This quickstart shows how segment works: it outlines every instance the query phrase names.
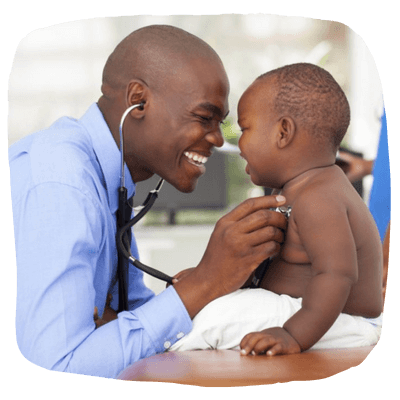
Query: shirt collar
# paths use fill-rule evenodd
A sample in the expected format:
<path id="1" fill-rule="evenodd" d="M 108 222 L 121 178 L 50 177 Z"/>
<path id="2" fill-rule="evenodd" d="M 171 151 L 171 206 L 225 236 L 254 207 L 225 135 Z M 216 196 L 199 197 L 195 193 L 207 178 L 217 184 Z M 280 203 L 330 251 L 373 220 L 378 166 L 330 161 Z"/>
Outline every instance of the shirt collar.
<path id="1" fill-rule="evenodd" d="M 105 179 L 109 205 L 112 212 L 115 213 L 118 208 L 118 190 L 120 186 L 121 166 L 121 156 L 120 151 L 104 118 L 97 104 L 94 102 L 80 120 L 85 127 L 91 137 L 94 151 L 97 157 Z M 124 165 L 125 171 L 125 186 L 128 191 L 128 199 L 135 194 L 135 184 L 125 163 Z"/>

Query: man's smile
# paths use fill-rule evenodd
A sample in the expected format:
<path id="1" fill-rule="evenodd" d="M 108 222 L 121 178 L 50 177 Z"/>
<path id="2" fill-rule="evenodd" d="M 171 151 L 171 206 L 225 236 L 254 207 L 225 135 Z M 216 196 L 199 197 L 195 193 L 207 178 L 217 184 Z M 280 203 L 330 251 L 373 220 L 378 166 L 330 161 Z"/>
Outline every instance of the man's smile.
<path id="1" fill-rule="evenodd" d="M 191 150 L 192 151 L 185 151 L 183 157 L 188 163 L 196 167 L 198 171 L 201 175 L 205 173 L 206 171 L 205 164 L 208 160 L 211 155 L 211 152 L 207 152 L 205 156 L 203 150 L 200 154 L 200 152 Z"/>
<path id="2" fill-rule="evenodd" d="M 208 161 L 208 157 L 202 155 L 196 152 L 189 152 L 187 151 L 183 153 L 189 161 L 190 162 L 195 165 L 199 165 L 204 164 Z"/>

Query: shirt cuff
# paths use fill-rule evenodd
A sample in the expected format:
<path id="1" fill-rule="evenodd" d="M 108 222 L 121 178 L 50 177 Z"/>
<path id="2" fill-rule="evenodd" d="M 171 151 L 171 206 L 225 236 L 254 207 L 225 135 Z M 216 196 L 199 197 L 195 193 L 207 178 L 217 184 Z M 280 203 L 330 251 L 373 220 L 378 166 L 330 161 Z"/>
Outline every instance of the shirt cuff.
<path id="1" fill-rule="evenodd" d="M 153 348 L 157 354 L 169 349 L 173 344 L 191 331 L 192 327 L 192 321 L 178 294 L 172 286 L 171 286 L 134 311 L 137 316 L 142 323 L 145 330 L 153 343 Z"/>

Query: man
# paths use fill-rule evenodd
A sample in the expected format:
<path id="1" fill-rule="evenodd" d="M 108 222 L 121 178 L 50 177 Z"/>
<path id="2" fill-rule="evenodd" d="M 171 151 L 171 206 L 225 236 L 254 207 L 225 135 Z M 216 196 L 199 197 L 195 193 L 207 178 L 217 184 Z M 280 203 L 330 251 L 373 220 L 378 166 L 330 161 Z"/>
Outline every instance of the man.
<path id="1" fill-rule="evenodd" d="M 48 129 L 29 136 L 12 146 L 9 151 L 18 276 L 17 321 L 17 341 L 23 355 L 32 362 L 49 369 L 115 378 L 128 365 L 137 360 L 168 349 L 173 343 L 191 330 L 191 319 L 208 303 L 239 288 L 262 261 L 278 251 L 286 224 L 283 216 L 267 209 L 284 204 L 285 198 L 267 197 L 248 200 L 220 220 L 216 226 L 202 260 L 194 270 L 157 296 L 144 286 L 141 271 L 129 267 L 128 310 L 115 315 L 118 300 L 116 276 L 117 256 L 115 241 L 120 168 L 119 127 L 121 116 L 127 108 L 135 104 L 144 104 L 131 111 L 124 124 L 125 169 L 128 197 L 134 196 L 135 184 L 157 174 L 184 193 L 194 191 L 198 179 L 205 171 L 204 164 L 215 147 L 224 144 L 219 125 L 228 113 L 229 82 L 221 61 L 212 48 L 198 38 L 180 29 L 168 26 L 151 26 L 134 31 L 118 45 L 106 63 L 103 76 L 102 95 L 97 104 L 93 104 L 79 121 L 63 117 Z M 110 322 L 96 330 L 93 309 L 103 318 L 108 313 Z M 133 255 L 138 257 L 134 239 L 131 248 Z M 112 299 L 110 306 L 105 304 L 111 293 Z"/>

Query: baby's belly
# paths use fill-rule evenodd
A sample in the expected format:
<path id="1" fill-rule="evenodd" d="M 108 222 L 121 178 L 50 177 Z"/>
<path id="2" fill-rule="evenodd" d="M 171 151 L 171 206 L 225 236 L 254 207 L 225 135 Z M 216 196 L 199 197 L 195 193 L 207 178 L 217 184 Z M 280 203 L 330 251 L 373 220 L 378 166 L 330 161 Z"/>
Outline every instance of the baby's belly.
<path id="1" fill-rule="evenodd" d="M 278 294 L 285 294 L 295 298 L 303 298 L 306 291 L 307 287 L 314 275 L 311 270 L 310 264 L 293 264 L 279 258 L 275 258 L 272 262 L 267 271 L 261 283 L 260 287 Z M 364 279 L 360 278 L 356 285 L 353 286 L 342 312 L 353 315 L 357 315 L 369 318 L 374 318 L 380 315 L 382 311 L 381 294 L 381 289 L 376 287 L 378 285 L 372 285 Z"/>
<path id="2" fill-rule="evenodd" d="M 261 284 L 262 288 L 266 289 L 278 294 L 285 294 L 296 298 L 303 297 L 305 291 L 313 275 L 311 271 L 310 264 L 297 264 L 289 263 L 281 259 L 274 259 L 270 265 Z"/>

